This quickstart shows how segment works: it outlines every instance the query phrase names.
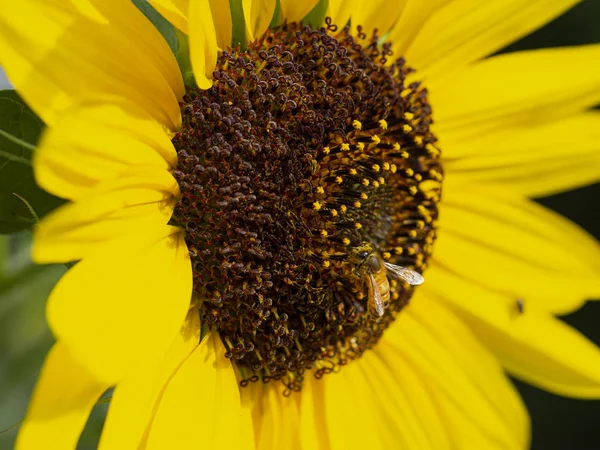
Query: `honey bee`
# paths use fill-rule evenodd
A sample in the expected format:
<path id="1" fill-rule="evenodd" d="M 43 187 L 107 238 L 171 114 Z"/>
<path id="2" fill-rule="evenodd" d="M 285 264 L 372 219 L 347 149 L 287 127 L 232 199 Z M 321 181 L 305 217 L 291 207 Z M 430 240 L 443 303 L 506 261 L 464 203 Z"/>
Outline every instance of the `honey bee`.
<path id="1" fill-rule="evenodd" d="M 367 305 L 370 313 L 379 317 L 383 316 L 386 307 L 388 306 L 390 298 L 390 285 L 388 280 L 388 276 L 408 283 L 412 285 L 421 285 L 424 281 L 422 275 L 411 269 L 386 262 L 375 252 L 370 244 L 362 242 L 359 246 L 355 247 L 351 253 L 351 261 L 356 264 L 356 272 L 363 282 L 367 285 L 368 301 Z"/>

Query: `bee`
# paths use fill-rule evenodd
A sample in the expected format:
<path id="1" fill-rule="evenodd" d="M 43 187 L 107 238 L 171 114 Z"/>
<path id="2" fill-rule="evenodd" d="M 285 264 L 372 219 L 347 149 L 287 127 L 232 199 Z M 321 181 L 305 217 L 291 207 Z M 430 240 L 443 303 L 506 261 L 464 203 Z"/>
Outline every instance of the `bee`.
<path id="1" fill-rule="evenodd" d="M 368 301 L 367 305 L 370 313 L 378 317 L 383 316 L 386 307 L 388 306 L 390 298 L 390 285 L 388 280 L 388 276 L 408 283 L 412 285 L 421 285 L 424 281 L 422 275 L 411 269 L 386 262 L 376 253 L 370 244 L 364 242 L 354 248 L 350 255 L 352 262 L 356 264 L 356 273 L 367 286 Z"/>
<path id="2" fill-rule="evenodd" d="M 522 298 L 518 298 L 517 300 L 516 298 L 515 304 L 516 310 L 519 315 L 524 314 L 525 310 L 525 303 L 523 299 Z"/>

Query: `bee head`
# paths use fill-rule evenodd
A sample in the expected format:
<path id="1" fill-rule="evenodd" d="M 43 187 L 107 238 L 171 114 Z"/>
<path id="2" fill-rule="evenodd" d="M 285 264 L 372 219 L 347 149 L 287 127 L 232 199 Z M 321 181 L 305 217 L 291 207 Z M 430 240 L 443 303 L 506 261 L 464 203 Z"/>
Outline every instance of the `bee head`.
<path id="1" fill-rule="evenodd" d="M 351 262 L 359 267 L 363 265 L 367 261 L 369 257 L 373 252 L 373 247 L 369 243 L 363 242 L 351 250 L 349 254 L 349 258 Z"/>

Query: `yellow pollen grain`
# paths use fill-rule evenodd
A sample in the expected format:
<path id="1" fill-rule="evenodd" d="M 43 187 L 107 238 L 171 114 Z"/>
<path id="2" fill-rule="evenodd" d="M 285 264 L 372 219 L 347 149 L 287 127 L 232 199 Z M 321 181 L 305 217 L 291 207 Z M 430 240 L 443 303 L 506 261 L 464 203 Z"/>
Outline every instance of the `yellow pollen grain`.
<path id="1" fill-rule="evenodd" d="M 362 228 L 362 224 L 357 222 L 356 224 L 355 222 L 355 228 L 358 230 Z"/>
<path id="2" fill-rule="evenodd" d="M 381 184 L 377 181 L 373 181 L 372 185 L 374 188 L 378 188 L 380 185 Z"/>
<path id="3" fill-rule="evenodd" d="M 340 211 L 341 213 L 345 213 L 347 210 L 347 206 L 345 205 L 341 205 L 340 207 Z"/>
<path id="4" fill-rule="evenodd" d="M 406 124 L 404 125 L 403 126 L 403 131 L 406 133 L 408 133 L 412 131 L 412 127 L 410 125 Z"/>
<path id="5" fill-rule="evenodd" d="M 321 237 L 327 237 L 328 235 L 328 234 L 327 230 L 321 230 L 320 233 Z"/>
<path id="6" fill-rule="evenodd" d="M 371 138 L 371 139 L 375 144 L 379 144 L 381 141 L 381 140 L 378 135 L 373 135 Z"/>
<path id="7" fill-rule="evenodd" d="M 344 245 L 349 246 L 351 242 L 349 238 L 345 237 L 342 241 Z"/>
<path id="8" fill-rule="evenodd" d="M 399 143 L 395 143 L 393 144 L 393 148 L 395 151 L 399 151 L 401 148 L 400 144 Z"/>
<path id="9" fill-rule="evenodd" d="M 326 268 L 330 267 L 330 262 L 328 260 L 324 260 L 326 261 L 323 261 L 322 265 L 325 269 Z"/>
<path id="10" fill-rule="evenodd" d="M 357 175 L 357 170 L 353 168 L 351 169 L 350 169 L 349 173 L 354 176 L 355 175 Z"/>
<path id="11" fill-rule="evenodd" d="M 353 127 L 357 130 L 361 130 L 362 128 L 362 123 L 358 120 L 354 120 L 352 123 Z"/>
<path id="12" fill-rule="evenodd" d="M 400 156 L 404 159 L 408 159 L 409 157 L 409 153 L 405 151 L 403 151 Z"/>
<path id="13" fill-rule="evenodd" d="M 409 233 L 409 237 L 414 238 L 418 237 L 416 236 L 418 235 L 416 230 L 410 230 Z M 409 250 L 409 255 L 410 253 L 410 248 Z"/>
<path id="14" fill-rule="evenodd" d="M 356 144 L 356 148 L 360 151 L 364 150 L 364 143 L 360 142 Z"/>
<path id="15" fill-rule="evenodd" d="M 340 184 L 343 182 L 343 178 L 340 176 L 336 176 L 335 181 L 335 183 Z"/>
<path id="16" fill-rule="evenodd" d="M 319 194 L 324 194 L 325 192 L 323 187 L 322 186 L 318 186 L 316 189 L 316 192 Z"/>
<path id="17" fill-rule="evenodd" d="M 354 207 L 357 208 L 361 208 L 362 204 L 361 206 L 361 202 L 357 201 L 356 200 L 353 204 Z"/>
<path id="18" fill-rule="evenodd" d="M 403 116 L 405 120 L 411 121 L 414 117 L 414 114 L 410 112 L 405 112 Z"/>
<path id="19" fill-rule="evenodd" d="M 390 166 L 390 170 L 392 173 L 396 173 L 397 169 L 397 166 L 395 164 L 391 164 Z"/>
<path id="20" fill-rule="evenodd" d="M 379 177 L 378 180 L 379 184 L 383 185 L 384 183 L 385 185 L 385 179 L 383 177 Z"/>
<path id="21" fill-rule="evenodd" d="M 411 256 L 416 254 L 416 250 L 412 247 L 408 248 L 408 255 L 412 255 Z M 412 231 L 414 231 L 413 229 Z M 416 235 L 416 232 L 415 233 Z"/>
<path id="22" fill-rule="evenodd" d="M 317 201 L 313 203 L 313 208 L 316 212 L 317 211 L 321 210 L 323 205 L 319 202 Z"/>
<path id="23" fill-rule="evenodd" d="M 421 181 L 422 179 L 422 175 L 418 173 L 414 175 L 414 179 L 417 181 Z"/>
<path id="24" fill-rule="evenodd" d="M 394 251 L 397 255 L 401 255 L 403 252 L 403 248 L 401 247 L 396 247 L 395 246 Z"/>
<path id="25" fill-rule="evenodd" d="M 373 164 L 371 168 L 372 168 L 373 171 L 378 172 L 380 171 L 381 167 L 377 164 Z"/>
<path id="26" fill-rule="evenodd" d="M 405 169 L 405 173 L 408 177 L 412 177 L 414 174 L 414 170 L 410 168 L 406 168 L 408 169 Z"/>
<path id="27" fill-rule="evenodd" d="M 368 179 L 364 178 L 361 180 L 361 184 L 366 187 L 367 186 L 369 186 L 370 182 Z"/>
<path id="28" fill-rule="evenodd" d="M 423 137 L 419 136 L 416 136 L 414 139 L 415 143 L 418 145 L 422 145 L 423 143 Z"/>
<path id="29" fill-rule="evenodd" d="M 348 143 L 342 143 L 341 146 L 341 150 L 344 151 L 349 151 L 350 149 L 350 147 Z"/>
<path id="30" fill-rule="evenodd" d="M 382 119 L 378 121 L 379 125 L 382 130 L 386 130 L 388 128 L 388 124 L 386 120 Z"/>
<path id="31" fill-rule="evenodd" d="M 330 153 L 330 148 L 327 146 L 323 148 L 323 152 L 326 156 L 327 155 Z"/>
<path id="32" fill-rule="evenodd" d="M 386 162 L 385 161 L 382 165 L 382 169 L 385 171 L 388 171 L 390 168 L 390 164 Z"/>
<path id="33" fill-rule="evenodd" d="M 391 258 L 391 253 L 387 252 L 384 252 L 382 255 L 383 259 L 388 260 Z"/>
<path id="34" fill-rule="evenodd" d="M 333 217 L 336 217 L 338 214 L 337 210 L 333 209 L 331 209 L 330 212 Z"/>
<path id="35" fill-rule="evenodd" d="M 393 300 L 398 300 L 399 298 L 399 293 L 397 292 L 393 292 L 392 295 L 391 294 Z"/>
<path id="36" fill-rule="evenodd" d="M 361 198 L 363 200 L 364 200 L 368 199 L 368 195 L 365 193 L 361 193 L 360 199 Z"/>
<path id="37" fill-rule="evenodd" d="M 410 186 L 409 190 L 410 194 L 414 195 L 418 192 L 418 188 L 417 187 L 413 185 L 414 186 Z"/>

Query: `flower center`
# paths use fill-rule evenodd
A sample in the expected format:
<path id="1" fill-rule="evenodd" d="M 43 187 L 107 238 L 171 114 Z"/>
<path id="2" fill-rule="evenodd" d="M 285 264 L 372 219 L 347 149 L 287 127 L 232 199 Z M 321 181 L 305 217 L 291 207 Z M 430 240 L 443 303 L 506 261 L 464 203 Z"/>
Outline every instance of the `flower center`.
<path id="1" fill-rule="evenodd" d="M 178 167 L 175 174 L 182 191 L 172 221 L 184 229 L 193 267 L 194 292 L 201 301 L 202 321 L 219 332 L 228 353 L 249 380 L 283 379 L 290 389 L 299 389 L 304 372 L 314 368 L 318 377 L 337 368 L 372 348 L 412 296 L 412 285 L 387 273 L 385 262 L 422 272 L 426 267 L 435 238 L 442 173 L 436 139 L 430 131 L 431 113 L 426 90 L 418 83 L 404 84 L 409 71 L 402 57 L 389 64 L 390 46 L 377 46 L 377 35 L 368 40 L 359 32 L 358 39 L 332 25 L 317 31 L 291 23 L 267 33 L 245 51 L 225 50 L 219 59 L 211 90 L 188 89 L 182 104 L 183 128 L 172 140 L 178 152 Z"/>

